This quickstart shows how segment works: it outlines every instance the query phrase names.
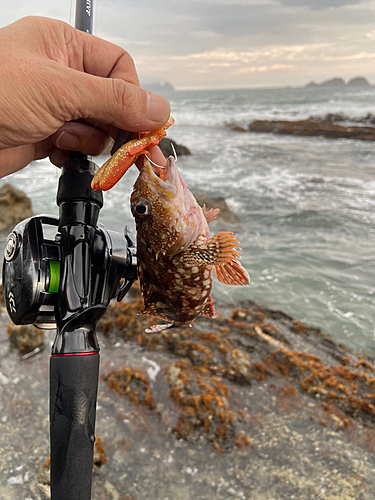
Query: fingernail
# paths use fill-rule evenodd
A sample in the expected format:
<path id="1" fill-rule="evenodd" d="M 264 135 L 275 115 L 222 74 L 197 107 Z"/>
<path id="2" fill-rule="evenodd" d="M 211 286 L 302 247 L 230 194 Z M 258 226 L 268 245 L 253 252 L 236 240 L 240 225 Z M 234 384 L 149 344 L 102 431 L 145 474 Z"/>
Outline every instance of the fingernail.
<path id="1" fill-rule="evenodd" d="M 170 113 L 170 107 L 168 101 L 162 97 L 158 95 L 148 91 L 147 110 L 147 116 L 149 120 L 158 122 L 163 123 L 169 117 Z"/>
<path id="2" fill-rule="evenodd" d="M 63 131 L 60 135 L 56 140 L 56 146 L 62 149 L 75 150 L 79 149 L 80 145 L 80 142 L 77 136 L 67 132 Z"/>

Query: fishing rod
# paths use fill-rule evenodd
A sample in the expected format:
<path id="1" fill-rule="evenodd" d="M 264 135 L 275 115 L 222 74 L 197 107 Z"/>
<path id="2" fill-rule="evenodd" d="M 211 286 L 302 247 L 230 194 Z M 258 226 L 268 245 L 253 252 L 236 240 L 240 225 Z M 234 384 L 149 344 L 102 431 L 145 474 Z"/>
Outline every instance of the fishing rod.
<path id="1" fill-rule="evenodd" d="M 96 408 L 99 367 L 99 346 L 96 335 L 96 325 L 105 312 L 111 298 L 122 300 L 136 278 L 136 249 L 125 226 L 124 234 L 107 230 L 98 220 L 103 203 L 102 191 L 92 191 L 91 181 L 99 167 L 80 152 L 70 152 L 70 158 L 63 165 L 57 192 L 58 217 L 47 215 L 34 216 L 18 224 L 9 235 L 5 247 L 3 269 L 3 292 L 9 316 L 15 324 L 33 324 L 40 328 L 57 330 L 50 361 L 50 424 L 51 500 L 91 500 L 91 492 Z M 75 28 L 92 34 L 93 0 L 76 0 Z"/>
<path id="2" fill-rule="evenodd" d="M 76 0 L 75 24 L 75 28 L 87 33 L 92 34 L 93 32 L 93 0 Z"/>

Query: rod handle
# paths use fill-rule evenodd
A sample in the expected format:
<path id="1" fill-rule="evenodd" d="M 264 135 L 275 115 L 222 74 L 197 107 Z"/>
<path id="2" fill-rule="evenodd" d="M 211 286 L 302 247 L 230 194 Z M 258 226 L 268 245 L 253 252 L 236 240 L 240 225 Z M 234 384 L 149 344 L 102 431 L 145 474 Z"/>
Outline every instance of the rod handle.
<path id="1" fill-rule="evenodd" d="M 90 500 L 93 462 L 93 450 L 95 438 L 95 416 L 97 396 L 99 365 L 99 353 L 83 354 L 57 355 L 52 356 L 50 362 L 50 425 L 51 447 L 51 497 L 55 500 Z"/>

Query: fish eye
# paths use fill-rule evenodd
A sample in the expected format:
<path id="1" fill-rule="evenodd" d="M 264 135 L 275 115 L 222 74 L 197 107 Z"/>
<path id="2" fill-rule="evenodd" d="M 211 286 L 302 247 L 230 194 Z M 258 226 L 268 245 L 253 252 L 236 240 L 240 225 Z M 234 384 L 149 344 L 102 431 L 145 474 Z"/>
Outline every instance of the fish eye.
<path id="1" fill-rule="evenodd" d="M 134 215 L 139 216 L 144 216 L 148 214 L 149 208 L 147 202 L 146 202 L 142 200 L 138 202 L 134 209 Z"/>

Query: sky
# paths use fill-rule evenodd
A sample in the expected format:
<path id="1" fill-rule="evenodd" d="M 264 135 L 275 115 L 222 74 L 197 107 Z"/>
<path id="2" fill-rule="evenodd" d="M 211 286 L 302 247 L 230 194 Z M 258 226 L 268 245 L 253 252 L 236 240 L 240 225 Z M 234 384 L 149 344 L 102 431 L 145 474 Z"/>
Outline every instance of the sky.
<path id="1" fill-rule="evenodd" d="M 364 76 L 375 85 L 375 0 L 131 0 L 94 0 L 94 34 L 121 46 L 131 54 L 143 83 L 168 81 L 177 89 L 196 89 L 245 88 L 302 86 L 311 81 L 321 82 L 334 77 L 342 77 L 345 81 L 357 76 Z M 47 0 L 19 1 L 0 0 L 1 27 L 27 15 L 40 15 L 71 22 L 74 3 L 69 0 L 57 2 Z"/>

